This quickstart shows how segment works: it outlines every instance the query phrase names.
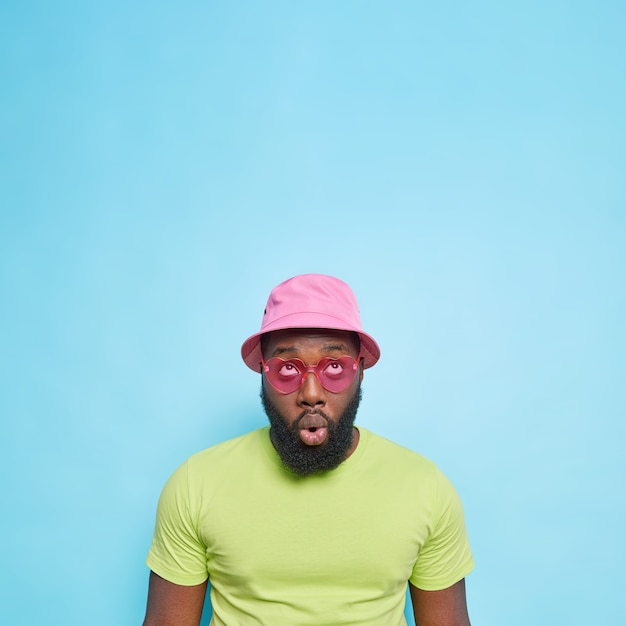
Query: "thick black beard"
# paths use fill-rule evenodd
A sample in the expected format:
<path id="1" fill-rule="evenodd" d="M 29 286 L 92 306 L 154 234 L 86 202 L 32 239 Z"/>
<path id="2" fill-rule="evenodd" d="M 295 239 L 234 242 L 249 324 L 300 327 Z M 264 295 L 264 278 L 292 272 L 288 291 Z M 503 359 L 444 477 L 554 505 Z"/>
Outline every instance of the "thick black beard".
<path id="1" fill-rule="evenodd" d="M 304 411 L 290 427 L 271 401 L 262 384 L 261 391 L 262 403 L 271 425 L 271 440 L 284 465 L 294 473 L 300 476 L 307 476 L 314 473 L 333 470 L 343 462 L 353 442 L 353 428 L 362 393 L 360 385 L 356 391 L 337 422 L 333 422 L 321 411 L 314 411 L 327 419 L 328 423 L 328 437 L 326 443 L 319 446 L 306 446 L 299 438 L 299 421 L 312 411 Z"/>

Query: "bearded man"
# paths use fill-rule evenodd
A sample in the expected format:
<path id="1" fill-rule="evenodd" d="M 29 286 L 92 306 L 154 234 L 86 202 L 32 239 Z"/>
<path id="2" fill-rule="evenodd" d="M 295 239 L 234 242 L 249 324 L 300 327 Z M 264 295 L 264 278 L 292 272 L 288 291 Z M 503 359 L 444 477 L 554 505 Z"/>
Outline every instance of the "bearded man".
<path id="1" fill-rule="evenodd" d="M 272 289 L 259 330 L 242 344 L 241 354 L 246 365 L 262 375 L 261 400 L 271 425 L 196 453 L 172 474 L 160 497 L 155 531 L 147 562 L 151 570 L 145 626 L 199 626 L 207 588 L 211 582 L 212 626 L 343 626 L 403 626 L 407 583 L 417 626 L 469 626 L 464 579 L 473 566 L 460 500 L 452 485 L 430 460 L 355 425 L 364 371 L 379 361 L 380 349 L 373 337 L 363 331 L 355 296 L 347 284 L 329 275 L 309 274 L 291 278 Z"/>

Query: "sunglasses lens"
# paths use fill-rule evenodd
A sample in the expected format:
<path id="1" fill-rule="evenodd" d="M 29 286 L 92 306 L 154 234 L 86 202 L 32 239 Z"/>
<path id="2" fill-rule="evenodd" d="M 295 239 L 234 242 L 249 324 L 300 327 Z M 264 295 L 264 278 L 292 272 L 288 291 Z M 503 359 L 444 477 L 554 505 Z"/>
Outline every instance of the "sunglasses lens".
<path id="1" fill-rule="evenodd" d="M 306 374 L 313 372 L 325 389 L 333 393 L 338 393 L 345 390 L 354 380 L 357 370 L 357 360 L 347 355 L 336 359 L 324 358 L 315 366 L 308 367 L 299 359 L 284 360 L 276 357 L 270 359 L 264 363 L 264 370 L 267 379 L 274 388 L 280 392 L 287 394 L 296 391 L 304 381 Z"/>
<path id="2" fill-rule="evenodd" d="M 290 393 L 296 390 L 300 387 L 305 369 L 304 363 L 295 359 L 289 360 L 285 360 L 278 358 L 271 358 L 265 364 L 265 374 L 267 379 L 274 388 L 280 392 L 285 394 Z"/>
<path id="3" fill-rule="evenodd" d="M 323 387 L 329 391 L 336 393 L 343 391 L 351 384 L 356 375 L 356 362 L 352 357 L 344 356 L 338 359 L 334 359 L 326 358 L 321 360 L 316 367 L 316 373 Z"/>

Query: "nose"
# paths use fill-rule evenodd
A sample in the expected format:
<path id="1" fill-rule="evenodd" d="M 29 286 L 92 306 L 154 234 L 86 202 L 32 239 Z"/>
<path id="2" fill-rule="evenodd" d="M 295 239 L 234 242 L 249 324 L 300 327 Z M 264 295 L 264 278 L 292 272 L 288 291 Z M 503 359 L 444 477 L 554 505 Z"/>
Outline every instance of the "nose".
<path id="1" fill-rule="evenodd" d="M 312 407 L 318 407 L 325 404 L 325 391 L 314 372 L 308 372 L 305 377 L 305 379 L 298 392 L 298 403 L 303 406 Z"/>

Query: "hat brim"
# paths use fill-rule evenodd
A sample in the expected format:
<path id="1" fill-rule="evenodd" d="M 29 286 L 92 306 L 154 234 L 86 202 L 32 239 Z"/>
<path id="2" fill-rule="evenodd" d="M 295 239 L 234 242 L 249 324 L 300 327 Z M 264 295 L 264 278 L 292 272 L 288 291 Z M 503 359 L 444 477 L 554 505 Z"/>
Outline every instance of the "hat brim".
<path id="1" fill-rule="evenodd" d="M 360 355 L 363 360 L 364 368 L 366 369 L 376 364 L 380 357 L 380 349 L 376 341 L 368 334 L 360 330 L 346 327 L 340 323 L 329 324 L 328 315 L 320 315 L 319 323 L 312 323 L 311 319 L 312 315 L 307 313 L 307 324 L 300 323 L 296 320 L 290 320 L 280 319 L 261 331 L 254 334 L 244 341 L 241 348 L 241 355 L 246 365 L 255 372 L 259 372 L 262 356 L 260 341 L 262 335 L 278 330 L 320 328 L 331 330 L 336 330 L 354 332 L 359 335 L 361 346 Z"/>

